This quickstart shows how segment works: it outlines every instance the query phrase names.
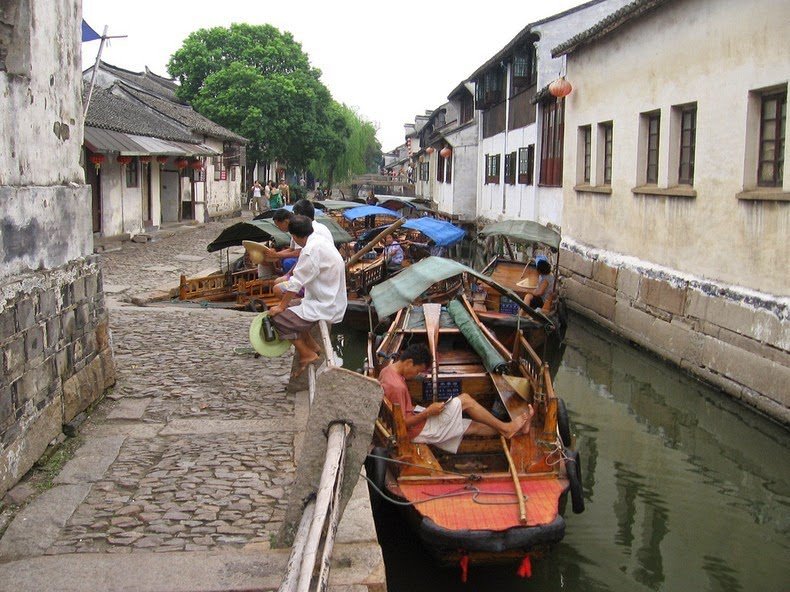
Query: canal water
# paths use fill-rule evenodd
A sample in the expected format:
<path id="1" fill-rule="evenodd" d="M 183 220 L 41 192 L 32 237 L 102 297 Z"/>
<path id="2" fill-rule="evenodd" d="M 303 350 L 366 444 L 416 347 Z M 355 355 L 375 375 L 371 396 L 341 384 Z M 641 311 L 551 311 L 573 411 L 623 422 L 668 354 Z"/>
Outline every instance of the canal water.
<path id="1" fill-rule="evenodd" d="M 516 566 L 470 567 L 468 583 L 461 584 L 458 568 L 437 568 L 393 507 L 387 504 L 375 520 L 383 551 L 389 592 L 496 591 L 681 591 L 762 592 L 790 590 L 790 433 L 661 361 L 575 315 L 571 317 L 554 388 L 566 401 L 582 462 L 586 511 L 578 516 L 566 510 L 566 535 L 562 542 L 532 562 L 533 576 L 524 580 L 515 575 Z M 356 370 L 362 366 L 364 333 L 345 327 L 342 338 L 346 367 Z"/>

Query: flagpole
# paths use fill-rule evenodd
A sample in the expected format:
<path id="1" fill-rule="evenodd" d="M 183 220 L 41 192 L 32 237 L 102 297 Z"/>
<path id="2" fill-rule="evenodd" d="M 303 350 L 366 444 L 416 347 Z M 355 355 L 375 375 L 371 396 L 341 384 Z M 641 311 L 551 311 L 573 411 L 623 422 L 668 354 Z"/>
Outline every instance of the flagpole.
<path id="1" fill-rule="evenodd" d="M 108 26 L 105 25 L 101 39 L 95 62 L 88 94 L 84 107 L 84 112 L 83 116 L 86 117 L 94 88 L 97 72 L 99 65 L 101 56 L 105 42 L 107 38 Z"/>

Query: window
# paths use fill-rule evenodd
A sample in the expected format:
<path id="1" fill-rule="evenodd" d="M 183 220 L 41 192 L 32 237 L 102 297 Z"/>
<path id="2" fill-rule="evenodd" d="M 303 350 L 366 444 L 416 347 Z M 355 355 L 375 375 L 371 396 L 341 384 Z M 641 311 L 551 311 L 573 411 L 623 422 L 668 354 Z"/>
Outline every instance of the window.
<path id="1" fill-rule="evenodd" d="M 693 185 L 694 177 L 695 144 L 696 128 L 696 120 L 697 110 L 696 105 L 691 105 L 679 108 L 680 112 L 680 142 L 679 157 L 678 184 Z"/>
<path id="2" fill-rule="evenodd" d="M 757 180 L 760 187 L 783 187 L 783 176 L 785 141 L 786 107 L 787 96 L 786 92 L 763 95 L 761 99 L 760 114 L 760 130 Z"/>
<path id="3" fill-rule="evenodd" d="M 513 58 L 512 73 L 512 83 L 511 96 L 519 93 L 535 85 L 537 78 L 537 62 L 536 49 L 532 43 L 528 43 L 517 50 Z"/>
<path id="4" fill-rule="evenodd" d="M 613 126 L 612 122 L 607 122 L 599 124 L 599 131 L 603 146 L 603 168 L 602 173 L 603 185 L 611 185 L 612 177 L 613 142 Z"/>
<path id="5" fill-rule="evenodd" d="M 440 151 L 437 151 L 437 165 L 436 178 L 438 182 L 443 183 L 444 181 L 445 163 L 446 159 L 440 155 Z"/>
<path id="6" fill-rule="evenodd" d="M 465 91 L 464 91 L 461 99 L 460 106 L 460 118 L 459 123 L 462 124 L 472 119 L 474 114 L 474 100 L 471 94 Z"/>
<path id="7" fill-rule="evenodd" d="M 420 164 L 419 180 L 423 181 L 429 181 L 429 162 L 424 162 Z"/>
<path id="8" fill-rule="evenodd" d="M 506 184 L 514 185 L 516 177 L 516 153 L 515 151 L 508 154 L 505 159 L 505 169 L 504 174 Z"/>
<path id="9" fill-rule="evenodd" d="M 577 171 L 578 180 L 584 183 L 589 184 L 591 180 L 592 148 L 592 129 L 590 125 L 579 127 L 579 156 L 581 157 L 580 168 L 581 176 Z"/>
<path id="10" fill-rule="evenodd" d="M 224 168 L 222 155 L 212 156 L 212 162 L 214 170 L 214 181 L 218 181 L 223 180 L 227 178 L 227 174 Z"/>
<path id="11" fill-rule="evenodd" d="M 138 157 L 132 157 L 132 160 L 125 166 L 126 172 L 126 187 L 138 187 L 139 175 L 139 161 Z"/>
<path id="12" fill-rule="evenodd" d="M 519 149 L 518 176 L 518 182 L 521 184 L 533 185 L 534 181 L 534 163 L 535 147 L 534 144 Z"/>
<path id="13" fill-rule="evenodd" d="M 451 183 L 452 179 L 452 171 L 453 159 L 454 151 L 450 156 L 450 157 L 446 159 L 446 164 L 445 183 Z"/>
<path id="14" fill-rule="evenodd" d="M 492 183 L 499 184 L 500 180 L 500 169 L 501 155 L 497 154 L 498 155 L 485 155 L 486 162 L 485 171 L 485 184 Z"/>
<path id="15" fill-rule="evenodd" d="M 541 155 L 540 170 L 540 184 L 547 186 L 562 186 L 562 172 L 564 112 L 564 100 L 552 98 L 542 103 Z"/>
<path id="16" fill-rule="evenodd" d="M 656 112 L 645 115 L 647 139 L 647 145 L 646 170 L 645 179 L 647 184 L 658 184 L 658 178 L 660 127 L 660 112 Z"/>

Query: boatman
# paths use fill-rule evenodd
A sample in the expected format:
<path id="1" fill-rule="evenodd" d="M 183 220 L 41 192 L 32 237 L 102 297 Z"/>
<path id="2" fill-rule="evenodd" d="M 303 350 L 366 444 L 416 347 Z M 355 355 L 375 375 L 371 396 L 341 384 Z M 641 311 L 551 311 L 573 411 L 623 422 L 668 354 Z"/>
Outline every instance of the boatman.
<path id="1" fill-rule="evenodd" d="M 290 340 L 295 347 L 298 357 L 298 366 L 292 377 L 297 377 L 312 363 L 319 359 L 321 348 L 309 333 L 317 321 L 340 322 L 345 314 L 347 303 L 344 262 L 333 243 L 314 231 L 312 220 L 306 216 L 296 215 L 290 219 L 288 229 L 295 242 L 302 248 L 290 278 L 283 283 L 284 291 L 281 303 L 269 309 L 269 313 L 281 339 Z M 304 289 L 304 295 L 300 300 L 295 296 Z"/>
<path id="2" fill-rule="evenodd" d="M 450 453 L 456 453 L 464 435 L 491 436 L 499 434 L 509 439 L 516 435 L 528 433 L 534 411 L 531 404 L 523 414 L 510 422 L 500 421 L 468 394 L 462 393 L 444 402 L 434 402 L 426 408 L 414 407 L 406 382 L 425 372 L 431 364 L 431 354 L 424 345 L 413 344 L 405 348 L 400 354 L 398 360 L 381 370 L 378 379 L 388 400 L 394 404 L 399 404 L 403 413 L 411 442 L 432 444 Z M 462 418 L 465 412 L 471 419 Z"/>

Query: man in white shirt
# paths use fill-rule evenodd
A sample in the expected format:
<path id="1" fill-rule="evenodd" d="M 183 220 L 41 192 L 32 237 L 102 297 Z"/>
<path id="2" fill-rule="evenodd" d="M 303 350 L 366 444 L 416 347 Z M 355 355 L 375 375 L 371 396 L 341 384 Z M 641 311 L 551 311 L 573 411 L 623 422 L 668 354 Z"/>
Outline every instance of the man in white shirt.
<path id="1" fill-rule="evenodd" d="M 269 309 L 269 313 L 281 339 L 289 340 L 294 344 L 299 358 L 298 368 L 293 377 L 302 373 L 307 366 L 319 358 L 320 348 L 310 334 L 310 330 L 317 321 L 336 323 L 341 321 L 345 313 L 347 301 L 344 264 L 341 256 L 332 243 L 314 231 L 312 222 L 307 216 L 293 216 L 289 223 L 289 231 L 297 245 L 302 248 L 290 278 L 282 283 L 285 291 L 279 304 Z M 293 300 L 303 288 L 305 294 L 300 300 Z"/>

